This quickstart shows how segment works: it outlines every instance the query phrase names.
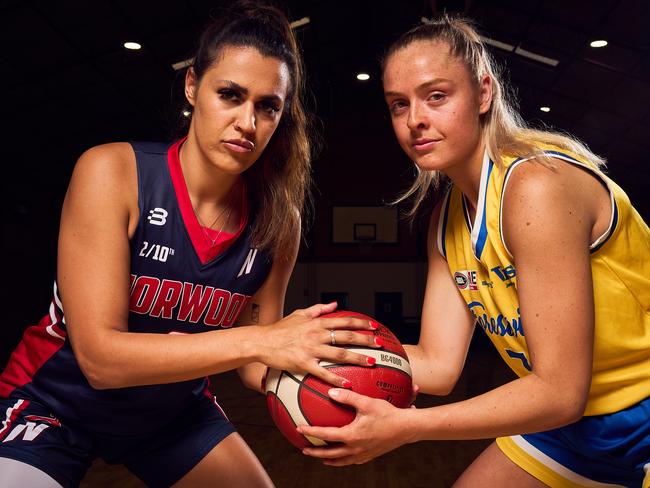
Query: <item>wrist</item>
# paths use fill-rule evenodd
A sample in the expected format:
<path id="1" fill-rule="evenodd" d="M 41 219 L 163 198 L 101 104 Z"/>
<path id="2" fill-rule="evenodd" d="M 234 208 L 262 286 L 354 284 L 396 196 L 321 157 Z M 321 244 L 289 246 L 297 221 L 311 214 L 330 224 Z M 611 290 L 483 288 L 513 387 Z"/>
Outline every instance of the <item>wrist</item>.
<path id="1" fill-rule="evenodd" d="M 249 362 L 264 362 L 263 346 L 264 342 L 264 328 L 256 325 L 251 325 L 240 328 L 241 332 L 245 331 L 245 336 L 239 343 L 241 350 L 240 355 Z"/>
<path id="2" fill-rule="evenodd" d="M 422 428 L 420 419 L 422 412 L 420 409 L 414 408 L 406 408 L 401 410 L 402 415 L 400 420 L 405 438 L 406 443 L 414 443 L 422 440 Z"/>

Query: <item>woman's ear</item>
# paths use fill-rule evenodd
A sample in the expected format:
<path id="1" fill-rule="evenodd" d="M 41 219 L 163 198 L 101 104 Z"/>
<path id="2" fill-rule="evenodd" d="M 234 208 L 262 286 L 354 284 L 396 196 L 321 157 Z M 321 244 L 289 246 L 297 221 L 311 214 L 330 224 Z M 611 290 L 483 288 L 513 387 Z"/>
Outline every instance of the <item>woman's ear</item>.
<path id="1" fill-rule="evenodd" d="M 479 114 L 484 114 L 488 112 L 491 106 L 492 99 L 493 95 L 493 85 L 492 78 L 486 74 L 481 78 L 479 86 Z"/>
<path id="2" fill-rule="evenodd" d="M 187 100 L 191 106 L 195 106 L 195 101 L 196 93 L 198 89 L 198 85 L 195 72 L 193 67 L 189 67 L 186 73 L 185 80 L 185 95 Z"/>

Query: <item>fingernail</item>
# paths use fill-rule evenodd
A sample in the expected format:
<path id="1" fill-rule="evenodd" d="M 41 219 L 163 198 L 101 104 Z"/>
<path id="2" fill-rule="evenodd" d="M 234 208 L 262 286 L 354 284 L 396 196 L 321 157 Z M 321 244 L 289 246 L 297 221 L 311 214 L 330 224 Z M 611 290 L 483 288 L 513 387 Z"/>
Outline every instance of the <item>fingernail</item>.
<path id="1" fill-rule="evenodd" d="M 366 357 L 366 361 L 368 365 L 372 366 L 376 364 L 376 359 L 373 357 Z"/>
<path id="2" fill-rule="evenodd" d="M 333 388 L 328 391 L 328 395 L 333 398 L 336 398 L 340 396 L 340 391 L 337 389 Z M 352 383 L 347 380 L 344 381 L 346 381 L 351 384 Z"/>
<path id="3" fill-rule="evenodd" d="M 381 325 L 377 322 L 370 320 L 372 321 L 369 321 L 370 326 L 373 330 L 377 330 L 380 326 Z"/>
<path id="4" fill-rule="evenodd" d="M 343 379 L 342 386 L 345 388 L 351 388 L 352 386 L 352 382 L 349 380 L 345 379 L 344 381 Z"/>
<path id="5" fill-rule="evenodd" d="M 385 343 L 383 338 L 379 337 L 375 337 L 374 340 L 375 345 L 380 346 L 378 347 L 383 347 Z"/>

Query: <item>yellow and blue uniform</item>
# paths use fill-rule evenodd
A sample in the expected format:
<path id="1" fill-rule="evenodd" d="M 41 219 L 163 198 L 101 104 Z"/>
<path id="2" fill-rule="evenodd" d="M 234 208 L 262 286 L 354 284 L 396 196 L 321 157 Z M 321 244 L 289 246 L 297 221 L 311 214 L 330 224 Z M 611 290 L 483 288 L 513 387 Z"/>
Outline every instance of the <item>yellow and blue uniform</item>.
<path id="1" fill-rule="evenodd" d="M 551 486 L 639 486 L 650 466 L 650 231 L 621 188 L 589 162 L 582 161 L 574 154 L 543 146 L 545 154 L 589 170 L 604 183 L 610 193 L 611 215 L 609 229 L 590 246 L 595 312 L 595 327 L 592 381 L 584 418 L 576 424 L 544 433 L 496 439 L 504 453 L 520 466 Z M 510 176 L 516 167 L 532 158 L 504 157 L 502 165 L 497 165 L 486 155 L 483 163 L 476 217 L 471 221 L 465 196 L 453 185 L 443 200 L 436 245 L 446 259 L 451 273 L 476 322 L 487 334 L 508 366 L 520 377 L 530 374 L 532 367 L 526 342 L 525 323 L 521 319 L 517 291 L 517 269 L 502 234 L 503 197 Z M 622 465 L 609 465 L 613 451 L 626 454 Z M 600 454 L 594 446 L 607 445 Z M 563 449 L 566 443 L 572 444 L 572 449 Z"/>

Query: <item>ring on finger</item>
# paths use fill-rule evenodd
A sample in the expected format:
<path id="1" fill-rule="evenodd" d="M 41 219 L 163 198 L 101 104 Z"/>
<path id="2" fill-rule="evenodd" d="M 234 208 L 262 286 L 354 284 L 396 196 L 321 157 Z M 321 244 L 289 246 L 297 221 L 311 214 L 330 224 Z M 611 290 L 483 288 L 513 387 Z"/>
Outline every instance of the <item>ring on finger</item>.
<path id="1" fill-rule="evenodd" d="M 335 331 L 334 330 L 330 330 L 330 343 L 333 347 L 334 346 L 337 344 L 336 341 Z"/>

